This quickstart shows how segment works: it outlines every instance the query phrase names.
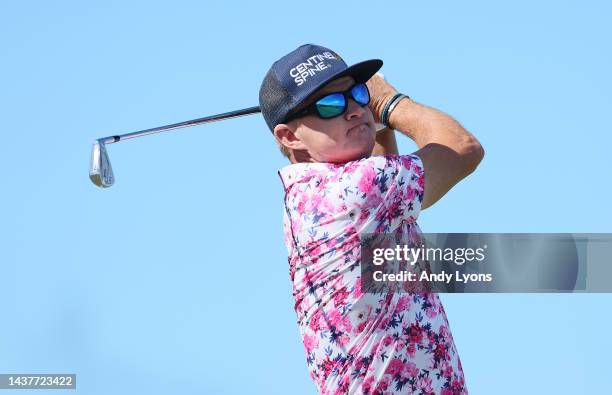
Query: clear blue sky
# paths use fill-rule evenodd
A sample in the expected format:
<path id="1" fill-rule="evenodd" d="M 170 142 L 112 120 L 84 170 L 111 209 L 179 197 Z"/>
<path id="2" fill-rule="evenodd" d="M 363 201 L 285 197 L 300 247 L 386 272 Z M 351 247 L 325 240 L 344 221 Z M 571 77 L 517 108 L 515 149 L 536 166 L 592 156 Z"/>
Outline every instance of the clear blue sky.
<path id="1" fill-rule="evenodd" d="M 338 51 L 350 63 L 374 57 L 383 58 L 386 79 L 416 100 L 450 113 L 479 138 L 488 153 L 477 171 L 421 216 L 419 223 L 425 232 L 612 232 L 610 110 L 612 103 L 610 4 L 600 1 L 435 2 L 287 2 L 21 1 L 0 4 L 0 82 L 2 193 L 0 197 L 0 373 L 77 373 L 79 394 L 315 394 L 315 387 L 308 375 L 293 306 L 282 228 L 282 187 L 275 171 L 286 164 L 259 115 L 108 146 L 117 180 L 113 189 L 99 190 L 86 176 L 92 141 L 97 138 L 256 105 L 260 82 L 273 61 L 303 43 L 319 43 Z M 569 394 L 606 392 L 611 343 L 610 294 L 532 295 L 442 295 L 471 394 Z M 413 143 L 403 138 L 399 147 L 405 154 L 413 151 Z"/>

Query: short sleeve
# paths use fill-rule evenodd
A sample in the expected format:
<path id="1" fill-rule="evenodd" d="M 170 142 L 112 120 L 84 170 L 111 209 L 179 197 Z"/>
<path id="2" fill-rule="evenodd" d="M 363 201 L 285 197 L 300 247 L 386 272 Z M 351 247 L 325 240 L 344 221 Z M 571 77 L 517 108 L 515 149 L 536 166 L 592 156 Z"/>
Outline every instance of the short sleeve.
<path id="1" fill-rule="evenodd" d="M 343 177 L 344 190 L 342 192 L 345 199 L 346 206 L 359 231 L 366 233 L 390 233 L 403 223 L 410 223 L 415 222 L 420 212 L 424 191 L 424 169 L 421 159 L 415 155 L 389 155 L 387 156 L 375 156 L 353 162 L 346 167 Z"/>

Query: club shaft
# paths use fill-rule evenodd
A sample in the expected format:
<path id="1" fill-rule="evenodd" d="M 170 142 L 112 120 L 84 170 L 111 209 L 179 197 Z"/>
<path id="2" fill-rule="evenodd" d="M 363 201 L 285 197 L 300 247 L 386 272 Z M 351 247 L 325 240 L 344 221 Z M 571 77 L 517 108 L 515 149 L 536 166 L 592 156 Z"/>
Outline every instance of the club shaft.
<path id="1" fill-rule="evenodd" d="M 260 108 L 257 106 L 247 108 L 205 117 L 182 122 L 168 125 L 120 135 L 111 136 L 99 139 L 97 140 L 106 144 L 110 144 L 125 140 L 163 132 L 186 127 L 196 126 L 202 124 L 214 122 L 243 116 L 261 112 Z"/>

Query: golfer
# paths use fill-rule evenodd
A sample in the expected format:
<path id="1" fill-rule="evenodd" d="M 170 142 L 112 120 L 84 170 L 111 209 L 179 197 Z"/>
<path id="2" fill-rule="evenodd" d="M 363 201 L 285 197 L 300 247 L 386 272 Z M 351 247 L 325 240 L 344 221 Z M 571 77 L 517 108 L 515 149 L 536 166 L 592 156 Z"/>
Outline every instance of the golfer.
<path id="1" fill-rule="evenodd" d="M 366 233 L 394 233 L 417 239 L 421 232 L 416 221 L 421 211 L 433 205 L 454 185 L 475 170 L 485 153 L 476 138 L 446 114 L 417 103 L 400 93 L 376 74 L 382 65 L 382 60 L 368 60 L 349 67 L 337 53 L 328 48 L 309 44 L 300 47 L 276 61 L 266 75 L 260 89 L 259 98 L 262 114 L 281 150 L 291 163 L 279 171 L 284 190 L 284 232 L 296 311 L 310 375 L 321 394 L 466 394 L 467 390 L 460 361 L 442 304 L 436 293 L 363 293 L 361 289 L 360 236 Z M 398 155 L 394 129 L 414 140 L 419 149 L 411 155 Z M 387 127 L 377 132 L 377 122 Z"/>

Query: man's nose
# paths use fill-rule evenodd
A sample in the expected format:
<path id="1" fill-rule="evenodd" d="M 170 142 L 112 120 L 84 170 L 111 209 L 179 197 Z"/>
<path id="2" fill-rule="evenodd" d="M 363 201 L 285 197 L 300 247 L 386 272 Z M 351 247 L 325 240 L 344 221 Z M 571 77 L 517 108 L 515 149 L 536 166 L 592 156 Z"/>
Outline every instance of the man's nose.
<path id="1" fill-rule="evenodd" d="M 360 106 L 354 99 L 350 98 L 347 103 L 346 120 L 350 120 L 354 118 L 360 118 L 364 116 L 365 112 L 365 107 Z"/>

